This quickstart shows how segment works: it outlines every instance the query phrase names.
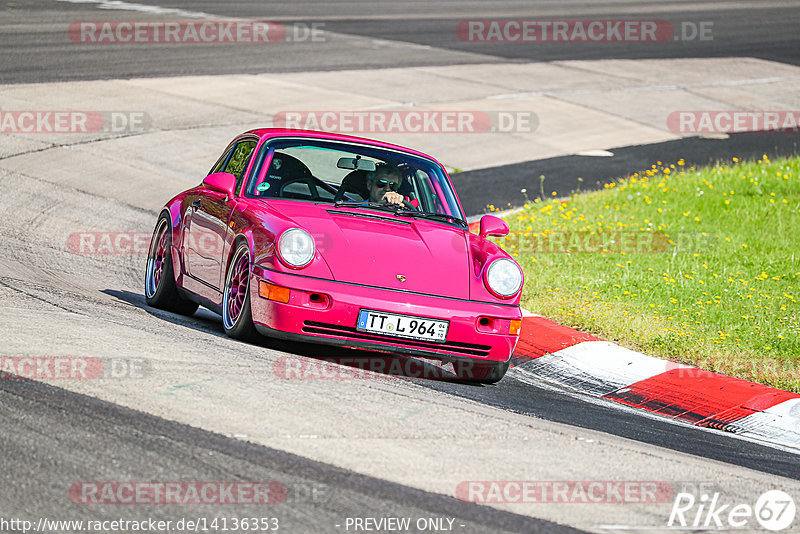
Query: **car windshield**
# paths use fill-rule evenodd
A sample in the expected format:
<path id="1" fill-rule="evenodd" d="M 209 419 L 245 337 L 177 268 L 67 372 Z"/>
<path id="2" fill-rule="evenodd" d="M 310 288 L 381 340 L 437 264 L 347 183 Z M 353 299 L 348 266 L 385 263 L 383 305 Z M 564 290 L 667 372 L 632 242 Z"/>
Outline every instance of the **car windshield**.
<path id="1" fill-rule="evenodd" d="M 429 159 L 402 152 L 371 146 L 324 140 L 291 138 L 275 140 L 265 144 L 260 151 L 245 188 L 245 197 L 270 199 L 275 198 L 330 204 L 351 208 L 399 210 L 404 215 L 425 217 L 444 222 L 461 222 L 464 217 L 449 181 L 441 166 Z M 382 197 L 388 191 L 393 191 L 402 196 L 402 205 L 388 205 Z"/>

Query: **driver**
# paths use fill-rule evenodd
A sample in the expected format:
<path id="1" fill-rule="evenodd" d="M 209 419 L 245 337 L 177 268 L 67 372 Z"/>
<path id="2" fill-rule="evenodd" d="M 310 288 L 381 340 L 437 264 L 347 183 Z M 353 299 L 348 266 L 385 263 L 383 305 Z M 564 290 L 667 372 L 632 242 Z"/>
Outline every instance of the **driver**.
<path id="1" fill-rule="evenodd" d="M 369 193 L 369 200 L 372 202 L 386 202 L 391 204 L 400 205 L 403 203 L 404 197 L 397 191 L 402 182 L 402 173 L 398 168 L 387 164 L 378 164 L 376 170 L 368 173 L 367 180 L 367 186 Z"/>

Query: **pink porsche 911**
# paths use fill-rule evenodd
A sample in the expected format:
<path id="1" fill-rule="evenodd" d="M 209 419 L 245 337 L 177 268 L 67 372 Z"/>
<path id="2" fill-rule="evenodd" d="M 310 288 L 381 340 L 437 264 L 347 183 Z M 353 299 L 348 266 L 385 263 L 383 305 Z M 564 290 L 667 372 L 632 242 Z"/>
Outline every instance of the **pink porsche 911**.
<path id="1" fill-rule="evenodd" d="M 335 134 L 296 130 L 262 129 L 245 132 L 230 143 L 201 184 L 178 195 L 165 205 L 156 224 L 146 264 L 145 292 L 148 305 L 188 315 L 202 305 L 221 315 L 225 333 L 238 339 L 253 339 L 258 335 L 435 359 L 452 363 L 456 379 L 487 383 L 498 382 L 505 374 L 521 328 L 520 294 L 524 277 L 516 261 L 486 237 L 507 235 L 509 229 L 503 221 L 488 214 L 481 219 L 479 235 L 470 232 L 449 176 L 441 164 L 425 154 L 382 142 Z"/>

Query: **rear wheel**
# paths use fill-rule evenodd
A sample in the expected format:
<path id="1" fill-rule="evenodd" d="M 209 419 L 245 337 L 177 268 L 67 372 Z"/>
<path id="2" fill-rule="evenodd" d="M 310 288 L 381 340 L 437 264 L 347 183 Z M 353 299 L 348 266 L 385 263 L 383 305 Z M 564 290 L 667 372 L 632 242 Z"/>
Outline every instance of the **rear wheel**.
<path id="1" fill-rule="evenodd" d="M 182 297 L 179 293 L 175 281 L 172 259 L 171 244 L 171 226 L 169 218 L 162 214 L 159 218 L 152 238 L 147 258 L 145 282 L 145 294 L 147 305 L 185 315 L 191 315 L 198 309 L 198 304 Z"/>
<path id="2" fill-rule="evenodd" d="M 458 360 L 453 362 L 454 371 L 459 381 L 486 384 L 493 384 L 499 382 L 505 375 L 509 367 L 509 362 L 497 362 L 479 363 L 467 360 Z"/>
<path id="3" fill-rule="evenodd" d="M 249 248 L 246 242 L 241 242 L 236 248 L 233 256 L 229 264 L 224 290 L 222 311 L 223 319 L 223 326 L 227 335 L 236 339 L 253 340 L 258 337 L 253 322 L 250 301 L 250 257 Z"/>

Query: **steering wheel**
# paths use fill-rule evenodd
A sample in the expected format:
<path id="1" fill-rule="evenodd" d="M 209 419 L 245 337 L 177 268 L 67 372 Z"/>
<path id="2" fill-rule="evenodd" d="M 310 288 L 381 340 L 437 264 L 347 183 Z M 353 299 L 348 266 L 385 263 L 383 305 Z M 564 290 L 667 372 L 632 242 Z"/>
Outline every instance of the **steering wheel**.
<path id="1" fill-rule="evenodd" d="M 285 187 L 292 184 L 301 182 L 306 184 L 309 188 L 312 200 L 319 200 L 320 198 L 316 185 L 313 181 L 313 177 L 302 177 L 300 178 L 296 178 L 283 181 L 280 186 L 278 196 L 282 198 Z"/>
<path id="2" fill-rule="evenodd" d="M 407 200 L 404 198 L 402 201 L 402 205 L 407 209 L 414 211 L 419 211 L 419 209 L 412 204 Z M 397 204 L 394 204 L 387 202 L 385 200 L 381 202 L 390 206 L 397 206 Z"/>
<path id="3" fill-rule="evenodd" d="M 402 202 L 403 205 L 407 208 L 414 211 L 419 211 L 419 209 L 404 198 Z"/>

